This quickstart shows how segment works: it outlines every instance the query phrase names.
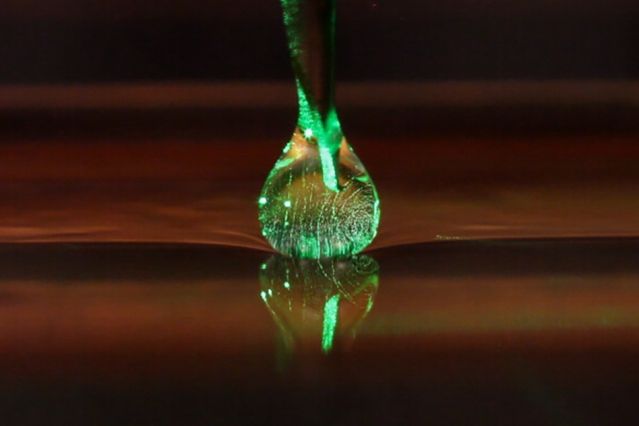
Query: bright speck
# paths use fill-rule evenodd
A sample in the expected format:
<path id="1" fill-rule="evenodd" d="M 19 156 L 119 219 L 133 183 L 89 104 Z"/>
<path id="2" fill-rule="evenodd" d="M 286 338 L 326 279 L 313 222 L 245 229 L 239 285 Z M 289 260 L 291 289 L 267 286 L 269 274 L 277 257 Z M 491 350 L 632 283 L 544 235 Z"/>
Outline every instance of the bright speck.
<path id="1" fill-rule="evenodd" d="M 287 201 L 283 201 L 285 202 L 283 203 L 286 208 L 291 208 L 292 206 L 292 204 L 290 200 L 285 200 Z"/>
<path id="2" fill-rule="evenodd" d="M 265 197 L 260 197 L 258 201 L 259 205 L 263 206 L 264 205 L 267 203 L 267 198 Z"/>
<path id="3" fill-rule="evenodd" d="M 290 283 L 287 281 L 285 281 L 284 284 L 283 284 L 286 289 L 290 289 Z"/>
<path id="4" fill-rule="evenodd" d="M 309 128 L 304 131 L 304 135 L 306 139 L 310 139 L 312 138 L 314 134 L 312 129 Z"/>

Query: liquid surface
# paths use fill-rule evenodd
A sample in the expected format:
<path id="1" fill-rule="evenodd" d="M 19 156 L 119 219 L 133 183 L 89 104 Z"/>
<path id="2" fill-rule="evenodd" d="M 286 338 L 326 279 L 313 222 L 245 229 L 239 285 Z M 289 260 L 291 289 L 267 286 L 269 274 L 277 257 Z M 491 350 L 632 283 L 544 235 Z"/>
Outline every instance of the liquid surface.
<path id="1" fill-rule="evenodd" d="M 342 139 L 338 154 L 337 178 L 339 187 L 337 191 L 330 189 L 324 182 L 320 148 L 314 138 L 305 136 L 298 128 L 269 175 L 258 200 L 260 221 L 263 235 L 275 249 L 286 255 L 302 258 L 317 258 L 346 256 L 360 252 L 369 245 L 376 235 L 380 217 L 379 200 L 375 186 L 363 165 L 346 140 Z"/>
<path id="2" fill-rule="evenodd" d="M 22 141 L 0 144 L 0 200 L 0 242 L 149 242 L 196 243 L 246 247 L 272 253 L 272 249 L 260 234 L 256 199 L 264 180 L 264 171 L 272 167 L 272 153 L 281 148 L 281 139 L 275 136 L 268 140 L 248 139 L 240 142 L 219 140 L 209 143 L 180 140 L 66 140 Z M 376 179 L 384 204 L 379 233 L 369 249 L 375 249 L 426 242 L 505 238 L 628 237 L 639 235 L 639 168 L 639 152 L 635 138 L 551 138 L 469 139 L 423 137 L 412 140 L 394 140 L 395 152 L 401 153 L 402 162 L 388 161 L 388 140 L 363 138 L 360 143 L 362 154 Z"/>

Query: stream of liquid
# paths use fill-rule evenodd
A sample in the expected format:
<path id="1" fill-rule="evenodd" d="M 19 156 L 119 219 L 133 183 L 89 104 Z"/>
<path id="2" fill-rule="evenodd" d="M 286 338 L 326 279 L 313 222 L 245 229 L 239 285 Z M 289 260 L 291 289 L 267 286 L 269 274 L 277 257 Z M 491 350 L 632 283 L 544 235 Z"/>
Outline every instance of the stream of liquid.
<path id="1" fill-rule="evenodd" d="M 298 127 L 266 180 L 258 201 L 260 211 L 259 216 L 263 235 L 276 250 L 286 255 L 302 258 L 318 258 L 353 255 L 360 252 L 370 244 L 376 235 L 380 216 L 379 198 L 371 177 L 344 137 L 334 101 L 335 0 L 281 0 L 291 58 L 297 86 L 299 108 Z"/>

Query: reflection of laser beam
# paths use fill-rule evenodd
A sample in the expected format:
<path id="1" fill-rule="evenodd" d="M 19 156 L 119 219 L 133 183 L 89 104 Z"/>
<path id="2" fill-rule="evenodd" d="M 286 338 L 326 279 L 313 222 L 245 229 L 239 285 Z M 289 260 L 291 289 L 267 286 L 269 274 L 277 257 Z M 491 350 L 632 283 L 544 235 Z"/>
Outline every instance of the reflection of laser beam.
<path id="1" fill-rule="evenodd" d="M 260 294 L 261 299 L 263 300 L 278 328 L 279 329 L 285 345 L 287 349 L 291 350 L 293 346 L 294 339 L 292 335 L 269 304 L 269 293 L 265 291 L 261 291 Z"/>
<path id="2" fill-rule="evenodd" d="M 339 304 L 340 298 L 338 294 L 331 297 L 326 303 L 324 309 L 324 315 L 322 337 L 322 349 L 324 353 L 329 353 L 333 347 L 335 330 L 337 326 L 339 309 Z"/>
<path id="3" fill-rule="evenodd" d="M 378 284 L 378 264 L 371 258 L 363 255 L 345 259 L 302 260 L 275 255 L 259 267 L 261 287 L 260 296 L 270 313 L 278 329 L 279 336 L 287 353 L 299 350 L 315 353 L 320 352 L 330 354 L 342 340 L 352 340 L 355 336 L 355 331 L 372 308 Z"/>

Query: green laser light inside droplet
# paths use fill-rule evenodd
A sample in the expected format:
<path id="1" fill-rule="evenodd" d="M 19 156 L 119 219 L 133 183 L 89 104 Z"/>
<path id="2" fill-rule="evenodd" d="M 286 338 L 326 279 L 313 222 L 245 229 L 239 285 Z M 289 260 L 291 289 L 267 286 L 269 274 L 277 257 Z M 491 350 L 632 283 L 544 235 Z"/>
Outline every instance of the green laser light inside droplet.
<path id="1" fill-rule="evenodd" d="M 376 189 L 364 166 L 344 137 L 335 104 L 334 64 L 336 12 L 336 0 L 281 0 L 289 50 L 292 62 L 298 98 L 298 118 L 295 130 L 265 181 L 258 202 L 261 233 L 277 251 L 288 256 L 313 259 L 348 256 L 361 252 L 375 237 L 380 219 L 379 198 Z"/>

